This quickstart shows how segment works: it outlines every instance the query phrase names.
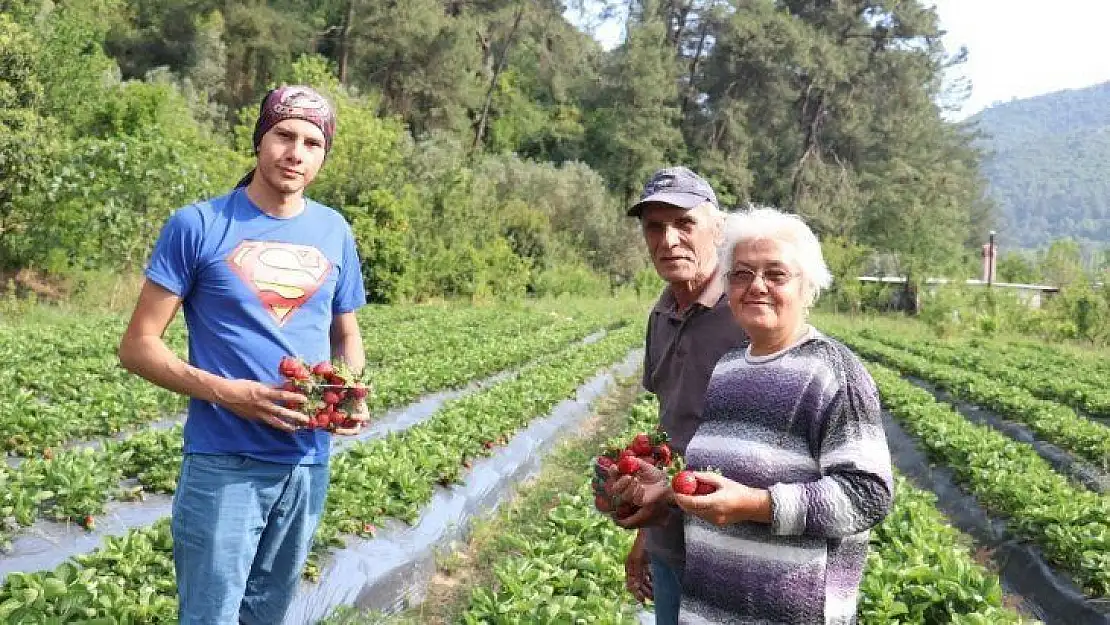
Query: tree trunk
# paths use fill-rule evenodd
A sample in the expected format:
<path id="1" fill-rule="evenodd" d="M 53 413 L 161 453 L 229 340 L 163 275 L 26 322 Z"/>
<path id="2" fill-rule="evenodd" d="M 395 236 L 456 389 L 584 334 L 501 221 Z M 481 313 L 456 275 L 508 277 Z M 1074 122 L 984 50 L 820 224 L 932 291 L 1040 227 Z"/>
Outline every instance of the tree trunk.
<path id="1" fill-rule="evenodd" d="M 525 10 L 525 4 L 521 3 L 518 7 L 511 29 L 506 39 L 504 48 L 490 81 L 481 113 L 470 150 L 471 154 L 476 150 L 483 137 L 488 121 L 489 112 L 499 76 L 507 63 L 507 58 L 512 45 L 515 34 L 518 28 Z"/>
<path id="2" fill-rule="evenodd" d="M 346 86 L 347 82 L 350 51 L 350 36 L 351 26 L 354 16 L 354 4 L 355 0 L 347 0 L 346 14 L 340 36 L 339 80 L 340 84 Z"/>
<path id="3" fill-rule="evenodd" d="M 805 90 L 802 100 L 801 122 L 805 125 L 805 133 L 802 154 L 797 163 L 794 170 L 792 183 L 791 206 L 795 208 L 803 191 L 802 174 L 805 164 L 810 158 L 819 157 L 819 141 L 818 136 L 825 105 L 825 94 L 823 90 L 817 95 L 815 104 L 810 108 L 814 86 L 811 80 Z"/>
<path id="4" fill-rule="evenodd" d="M 699 40 L 693 56 L 690 62 L 689 69 L 688 80 L 681 104 L 681 110 L 684 120 L 688 113 L 693 101 L 693 96 L 696 92 L 695 85 L 695 78 L 697 70 L 708 34 L 708 21 L 703 20 Z"/>

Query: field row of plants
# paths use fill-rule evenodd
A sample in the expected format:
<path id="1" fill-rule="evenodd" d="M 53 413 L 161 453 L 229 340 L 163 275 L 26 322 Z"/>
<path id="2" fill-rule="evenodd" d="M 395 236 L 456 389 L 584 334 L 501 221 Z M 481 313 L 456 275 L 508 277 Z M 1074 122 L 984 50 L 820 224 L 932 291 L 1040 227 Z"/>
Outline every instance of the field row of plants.
<path id="1" fill-rule="evenodd" d="M 143 492 L 173 493 L 181 457 L 181 427 L 167 429 L 145 429 L 120 441 L 109 441 L 99 449 L 45 449 L 42 455 L 26 459 L 17 469 L 0 464 L 0 518 L 11 518 L 16 525 L 29 526 L 37 518 L 85 523 L 101 513 L 109 500 L 128 500 L 141 497 Z M 531 310 L 514 314 L 503 310 L 498 321 L 490 317 L 477 326 L 463 325 L 455 333 L 468 335 L 473 345 L 466 349 L 443 350 L 433 358 L 426 358 L 424 344 L 444 342 L 441 334 L 429 331 L 428 322 L 402 323 L 389 335 L 395 346 L 411 355 L 388 366 L 367 365 L 375 390 L 371 397 L 372 415 L 413 400 L 425 393 L 456 386 L 562 349 L 567 344 L 607 326 L 615 327 L 628 322 L 629 317 L 621 318 L 619 307 L 605 311 L 600 308 L 572 317 Z M 0 527 L 0 548 L 5 544 L 16 527 Z M 475 315 L 458 306 L 458 317 L 476 321 Z M 138 485 L 119 487 L 124 478 L 137 478 Z M 146 382 L 142 388 L 154 388 Z"/>
<path id="2" fill-rule="evenodd" d="M 318 535 L 317 557 L 329 546 L 342 545 L 342 534 L 372 535 L 375 525 L 390 517 L 412 522 L 430 499 L 435 486 L 459 482 L 472 459 L 491 452 L 528 421 L 545 412 L 603 366 L 617 360 L 642 340 L 642 326 L 631 325 L 614 331 L 595 343 L 572 345 L 538 365 L 523 369 L 518 376 L 447 404 L 428 421 L 399 434 L 353 445 L 332 462 L 333 483 L 325 516 Z M 51 572 L 10 575 L 0 591 L 0 622 L 49 623 L 96 619 L 119 623 L 173 622 L 177 615 L 168 525 L 161 522 L 106 541 L 105 546 L 93 553 L 80 556 Z M 305 569 L 310 578 L 318 566 L 315 562 Z"/>
<path id="3" fill-rule="evenodd" d="M 545 622 L 637 623 L 631 597 L 624 588 L 623 558 L 631 543 L 632 533 L 622 529 L 594 510 L 593 495 L 588 479 L 583 479 L 572 492 L 563 493 L 543 518 L 518 519 L 514 529 L 498 536 L 499 549 L 510 554 L 493 563 L 494 585 L 473 589 L 461 621 L 467 623 L 518 624 L 538 617 Z M 970 539 L 950 526 L 935 507 L 935 497 L 898 476 L 894 507 L 888 518 L 873 531 L 870 555 L 861 588 L 859 616 L 864 625 L 959 623 L 1001 624 L 1022 622 L 1018 614 L 1003 605 L 1003 593 L 997 576 L 973 560 Z M 649 431 L 657 422 L 657 404 L 651 396 L 644 395 L 631 407 L 627 431 L 609 442 L 615 446 L 628 441 L 635 432 Z"/>
<path id="4" fill-rule="evenodd" d="M 1110 498 L 1075 486 L 1055 471 L 1028 445 L 1017 442 L 990 428 L 971 423 L 947 405 L 936 401 L 930 393 L 902 379 L 897 372 L 875 363 L 869 363 L 869 368 L 878 385 L 884 405 L 910 433 L 916 437 L 931 460 L 952 470 L 955 479 L 991 514 L 1006 520 L 1009 530 L 1015 537 L 1035 543 L 1043 552 L 1049 562 L 1071 575 L 1091 598 L 1110 597 Z"/>
<path id="5" fill-rule="evenodd" d="M 1065 362 L 1051 362 L 1032 354 L 1007 349 L 1007 345 L 998 341 L 979 339 L 957 343 L 939 340 L 931 340 L 883 331 L 863 329 L 860 336 L 912 353 L 938 363 L 947 364 L 988 376 L 1006 384 L 1016 386 L 1042 399 L 1056 402 L 1096 417 L 1110 417 L 1110 377 L 1088 364 L 1075 361 Z"/>
<path id="6" fill-rule="evenodd" d="M 1058 403 L 1039 399 L 1024 389 L 1000 380 L 993 376 L 938 362 L 864 337 L 858 332 L 836 329 L 835 334 L 861 356 L 881 362 L 896 369 L 903 374 L 923 378 L 960 398 L 997 412 L 1009 419 L 1025 424 L 1039 437 L 1060 447 L 1104 470 L 1110 469 L 1110 427 L 1077 414 L 1074 410 Z"/>
<path id="7" fill-rule="evenodd" d="M 36 324 L 0 326 L 0 353 L 12 366 L 0 383 L 0 449 L 23 456 L 38 456 L 68 442 L 114 435 L 132 426 L 140 426 L 183 409 L 185 400 L 119 368 L 115 351 L 125 320 L 107 315 L 81 323 L 66 323 L 64 328 Z M 573 340 L 601 328 L 625 322 L 634 309 L 629 301 L 606 307 L 585 304 L 560 313 L 526 306 L 510 307 L 419 306 L 408 309 L 404 316 L 392 312 L 379 315 L 383 307 L 375 307 L 359 314 L 365 337 L 368 371 L 376 387 L 370 403 L 374 411 L 408 402 L 429 389 L 453 386 L 471 379 L 475 367 L 489 373 L 520 362 L 520 350 L 501 344 L 520 336 L 542 335 L 544 341 Z M 180 323 L 174 323 L 168 335 L 169 344 L 182 356 L 186 351 Z"/>

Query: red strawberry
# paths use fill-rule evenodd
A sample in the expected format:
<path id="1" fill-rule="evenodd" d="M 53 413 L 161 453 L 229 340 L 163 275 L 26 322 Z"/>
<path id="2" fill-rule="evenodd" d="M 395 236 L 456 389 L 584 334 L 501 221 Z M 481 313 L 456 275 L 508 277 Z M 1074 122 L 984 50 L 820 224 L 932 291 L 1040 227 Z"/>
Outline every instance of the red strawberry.
<path id="1" fill-rule="evenodd" d="M 92 531 L 95 527 L 95 523 L 94 518 L 90 515 L 86 515 L 82 521 L 82 524 L 85 529 Z"/>
<path id="2" fill-rule="evenodd" d="M 291 356 L 285 356 L 279 361 L 278 370 L 279 374 L 287 378 L 297 378 L 297 373 L 302 366 L 298 359 Z"/>
<path id="3" fill-rule="evenodd" d="M 325 405 L 334 406 L 338 404 L 342 399 L 339 394 L 334 391 L 329 389 L 322 393 L 321 398 Z"/>
<path id="4" fill-rule="evenodd" d="M 626 457 L 633 457 L 637 455 L 631 448 L 627 448 L 620 451 L 619 454 L 618 459 Z"/>
<path id="5" fill-rule="evenodd" d="M 622 457 L 618 464 L 617 463 L 618 472 L 623 475 L 633 475 L 639 468 L 639 463 L 632 457 Z"/>
<path id="6" fill-rule="evenodd" d="M 323 376 L 327 383 L 338 386 L 346 386 L 347 382 L 346 378 L 341 375 L 337 373 L 331 373 Z"/>
<path id="7" fill-rule="evenodd" d="M 335 370 L 333 364 L 327 361 L 322 361 L 313 366 L 311 373 L 317 376 L 324 377 L 334 374 Z"/>
<path id="8" fill-rule="evenodd" d="M 599 456 L 597 459 L 597 465 L 603 469 L 609 469 L 617 464 L 613 459 L 607 456 Z"/>
<path id="9" fill-rule="evenodd" d="M 613 509 L 611 500 L 609 498 L 599 494 L 600 495 L 595 495 L 595 507 L 600 511 L 604 513 L 610 513 Z"/>
<path id="10" fill-rule="evenodd" d="M 363 533 L 368 534 L 373 537 L 376 533 L 377 529 L 374 525 L 369 523 L 365 523 L 363 527 Z"/>
<path id="11" fill-rule="evenodd" d="M 483 442 L 483 447 L 488 450 L 493 448 L 494 444 L 491 440 L 487 440 Z"/>
<path id="12" fill-rule="evenodd" d="M 640 433 L 635 436 L 632 443 L 629 448 L 638 456 L 650 455 L 652 452 L 652 443 L 650 437 L 645 433 Z"/>
<path id="13" fill-rule="evenodd" d="M 676 474 L 672 480 L 672 490 L 676 493 L 686 495 L 691 495 L 695 494 L 698 486 L 698 482 L 692 471 L 681 471 Z"/>
<path id="14" fill-rule="evenodd" d="M 698 480 L 695 495 L 703 495 L 710 494 L 717 491 L 717 487 L 709 482 Z"/>

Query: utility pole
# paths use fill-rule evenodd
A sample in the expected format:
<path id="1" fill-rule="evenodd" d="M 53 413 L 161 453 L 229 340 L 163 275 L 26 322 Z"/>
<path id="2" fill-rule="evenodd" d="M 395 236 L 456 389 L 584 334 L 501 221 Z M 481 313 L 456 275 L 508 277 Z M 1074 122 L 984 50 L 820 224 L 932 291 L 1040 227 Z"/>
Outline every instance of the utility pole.
<path id="1" fill-rule="evenodd" d="M 989 289 L 993 285 L 995 269 L 995 231 L 991 230 L 989 233 L 989 242 L 987 264 L 988 269 L 987 274 L 987 285 Z"/>

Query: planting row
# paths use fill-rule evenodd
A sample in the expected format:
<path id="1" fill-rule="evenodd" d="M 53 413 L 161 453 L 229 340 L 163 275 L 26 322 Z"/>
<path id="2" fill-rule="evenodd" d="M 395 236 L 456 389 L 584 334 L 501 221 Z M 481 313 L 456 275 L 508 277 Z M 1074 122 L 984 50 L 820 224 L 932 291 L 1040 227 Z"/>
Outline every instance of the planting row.
<path id="1" fill-rule="evenodd" d="M 99 450 L 83 449 L 48 451 L 41 457 L 28 459 L 14 470 L 0 463 L 0 518 L 15 521 L 0 527 L 0 549 L 19 525 L 30 526 L 38 515 L 56 521 L 72 520 L 84 523 L 103 512 L 105 504 L 112 499 L 126 500 L 141 496 L 143 490 L 169 493 L 175 488 L 182 448 L 180 426 L 171 429 L 142 431 L 118 442 L 109 442 Z M 375 392 L 371 397 L 372 415 L 413 400 L 425 393 L 450 387 L 518 365 L 533 358 L 554 352 L 596 330 L 599 323 L 616 323 L 611 320 L 586 319 L 579 321 L 562 321 L 522 335 L 495 335 L 490 329 L 484 340 L 467 349 L 445 352 L 432 359 L 417 356 L 384 369 L 369 369 Z M 122 489 L 117 487 L 123 478 L 138 479 L 138 485 Z M 409 334 L 410 340 L 435 334 Z"/>
<path id="2" fill-rule="evenodd" d="M 863 357 L 880 361 L 904 374 L 922 378 L 938 385 L 953 395 L 998 412 L 1008 418 L 1026 425 L 1041 438 L 1062 448 L 1104 470 L 1110 469 L 1110 427 L 1080 416 L 1072 409 L 1054 402 L 1039 399 L 1023 389 L 1000 381 L 990 376 L 933 361 L 848 332 L 837 332 L 837 336 Z"/>
<path id="3" fill-rule="evenodd" d="M 527 368 L 514 378 L 448 404 L 425 423 L 387 438 L 356 444 L 332 460 L 332 484 L 314 555 L 316 559 L 330 546 L 343 545 L 341 533 L 372 535 L 376 524 L 389 517 L 413 521 L 437 485 L 458 482 L 471 458 L 492 452 L 494 447 L 536 416 L 544 413 L 603 365 L 617 360 L 642 339 L 642 327 L 630 326 L 611 333 L 596 343 L 571 346 L 544 364 Z M 75 558 L 52 572 L 10 575 L 0 591 L 0 622 L 49 623 L 98 618 L 147 623 L 173 622 L 177 616 L 171 545 L 167 523 L 163 522 L 108 540 L 102 549 Z M 305 569 L 310 578 L 316 569 L 314 563 Z"/>
<path id="4" fill-rule="evenodd" d="M 526 622 L 533 614 L 549 622 L 636 623 L 630 607 L 631 597 L 624 588 L 623 558 L 630 546 L 632 534 L 595 512 L 590 482 L 584 479 L 573 493 L 563 494 L 543 518 L 519 519 L 514 530 L 499 536 L 500 550 L 514 554 L 494 563 L 495 586 L 474 589 L 462 621 L 471 624 L 483 623 L 504 624 Z M 935 498 L 898 476 L 893 512 L 873 532 L 870 554 L 861 587 L 859 610 L 860 623 L 871 625 L 895 623 L 926 624 L 952 622 L 998 624 L 1022 622 L 1018 615 L 1004 606 L 998 577 L 975 562 L 970 553 L 970 540 L 950 526 L 935 507 Z M 646 395 L 632 407 L 628 430 L 610 443 L 625 443 L 634 432 L 649 431 L 657 421 L 657 404 Z"/>
<path id="5" fill-rule="evenodd" d="M 1033 542 L 1040 547 L 1049 561 L 1071 575 L 1090 597 L 1103 598 L 1110 596 L 1110 498 L 1072 486 L 1065 478 L 1054 471 L 1030 446 L 1016 442 L 990 428 L 972 424 L 948 406 L 937 402 L 931 394 L 902 379 L 897 373 L 878 364 L 868 364 L 879 387 L 884 405 L 910 433 L 914 435 L 932 460 L 951 469 L 957 481 L 973 494 L 987 511 L 1006 520 L 1010 532 L 1017 538 Z"/>
<path id="6" fill-rule="evenodd" d="M 940 341 L 923 341 L 896 334 L 864 330 L 859 335 L 934 361 L 987 375 L 1003 383 L 1019 387 L 1042 399 L 1054 401 L 1097 417 L 1110 417 L 1110 382 L 1104 374 L 1096 372 L 1075 361 L 1068 363 L 1051 363 L 1033 356 L 1006 351 L 999 343 L 975 340 L 962 345 L 954 345 Z"/>
<path id="7" fill-rule="evenodd" d="M 51 324 L 0 325 L 0 354 L 6 363 L 4 379 L 0 379 L 0 449 L 24 456 L 35 456 L 67 442 L 108 436 L 183 410 L 186 402 L 179 396 L 150 384 L 118 367 L 115 348 L 124 324 L 121 318 L 108 316 L 92 318 L 84 323 L 61 321 Z M 418 363 L 421 356 L 432 362 L 411 368 L 410 374 L 396 379 L 392 386 L 378 386 L 372 409 L 406 402 L 440 379 L 452 385 L 464 380 L 448 371 L 437 371 L 437 365 L 448 367 L 441 354 L 485 349 L 489 367 L 498 367 L 497 343 L 538 332 L 563 331 L 567 337 L 577 337 L 635 314 L 629 304 L 603 307 L 590 303 L 572 302 L 569 313 L 555 314 L 533 306 L 502 307 L 414 306 L 399 321 L 389 322 L 400 314 L 391 308 L 373 307 L 358 313 L 365 340 L 369 373 L 375 374 L 406 361 Z M 181 356 L 186 352 L 182 323 L 174 323 L 166 334 L 170 346 Z M 468 358 L 474 362 L 481 356 L 474 354 Z"/>

